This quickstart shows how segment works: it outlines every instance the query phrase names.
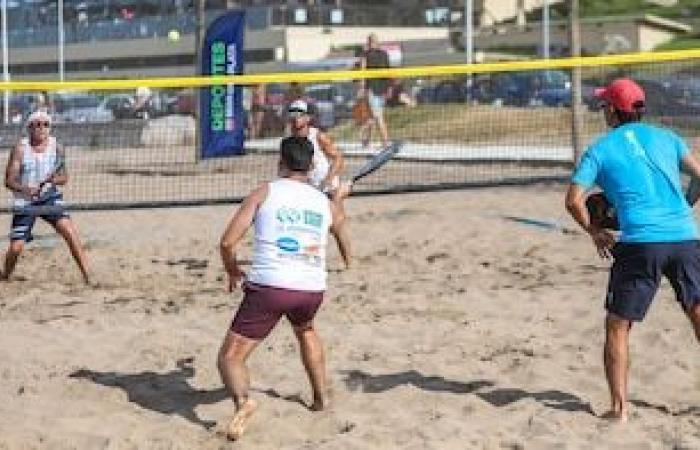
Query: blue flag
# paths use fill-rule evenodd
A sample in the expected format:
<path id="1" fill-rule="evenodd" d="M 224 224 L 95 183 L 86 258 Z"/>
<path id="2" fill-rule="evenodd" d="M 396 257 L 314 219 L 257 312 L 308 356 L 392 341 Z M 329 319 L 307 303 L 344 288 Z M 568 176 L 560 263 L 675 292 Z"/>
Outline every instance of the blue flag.
<path id="1" fill-rule="evenodd" d="M 201 159 L 243 154 L 244 138 L 244 113 L 242 99 L 243 94 L 241 86 L 231 85 L 216 85 L 202 89 L 200 93 L 200 133 Z M 241 11 L 232 11 L 218 18 L 209 26 L 204 39 L 201 62 L 203 75 L 231 75 L 243 73 L 243 41 L 245 21 L 245 13 Z"/>

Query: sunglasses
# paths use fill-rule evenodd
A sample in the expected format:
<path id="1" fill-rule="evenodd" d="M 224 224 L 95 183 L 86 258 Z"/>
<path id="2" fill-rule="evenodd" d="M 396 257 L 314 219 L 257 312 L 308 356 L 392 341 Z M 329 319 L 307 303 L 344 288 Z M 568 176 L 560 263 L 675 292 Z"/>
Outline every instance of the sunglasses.
<path id="1" fill-rule="evenodd" d="M 51 127 L 51 123 L 49 122 L 40 122 L 36 121 L 38 122 L 33 122 L 28 126 L 31 128 L 38 128 L 42 127 L 45 128 L 49 128 Z"/>
<path id="2" fill-rule="evenodd" d="M 308 113 L 307 112 L 303 110 L 295 109 L 289 109 L 288 112 L 289 116 L 293 118 L 304 116 Z"/>

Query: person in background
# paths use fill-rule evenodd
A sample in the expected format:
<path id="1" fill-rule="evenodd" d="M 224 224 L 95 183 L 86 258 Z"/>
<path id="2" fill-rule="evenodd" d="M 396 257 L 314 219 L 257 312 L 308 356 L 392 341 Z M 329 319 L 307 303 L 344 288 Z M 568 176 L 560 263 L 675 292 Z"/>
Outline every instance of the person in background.
<path id="1" fill-rule="evenodd" d="M 385 147 L 389 144 L 389 135 L 386 123 L 384 117 L 384 109 L 389 83 L 387 79 L 368 79 L 362 80 L 359 98 L 364 98 L 368 103 L 371 113 L 371 117 L 361 128 L 361 136 L 363 147 L 368 147 L 371 140 L 371 135 L 372 127 L 376 124 L 379 130 L 382 146 Z M 373 33 L 368 36 L 367 43 L 367 47 L 360 59 L 360 69 L 374 69 L 389 68 L 389 58 L 387 53 L 380 48 L 377 36 Z"/>

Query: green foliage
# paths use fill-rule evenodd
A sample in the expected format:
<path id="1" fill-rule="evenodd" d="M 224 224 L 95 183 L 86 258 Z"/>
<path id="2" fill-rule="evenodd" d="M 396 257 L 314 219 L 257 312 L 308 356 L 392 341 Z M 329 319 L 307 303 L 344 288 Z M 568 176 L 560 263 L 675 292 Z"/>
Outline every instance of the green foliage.
<path id="1" fill-rule="evenodd" d="M 696 49 L 700 49 L 700 37 L 681 37 L 661 45 L 654 50 L 677 50 Z"/>
<path id="2" fill-rule="evenodd" d="M 700 14 L 700 0 L 679 0 L 677 6 L 667 7 L 657 6 L 649 4 L 642 0 L 581 0 L 580 6 L 582 16 L 587 17 L 594 17 L 610 15 L 625 15 L 652 14 L 667 18 L 678 19 L 686 18 L 689 19 L 698 17 Z"/>

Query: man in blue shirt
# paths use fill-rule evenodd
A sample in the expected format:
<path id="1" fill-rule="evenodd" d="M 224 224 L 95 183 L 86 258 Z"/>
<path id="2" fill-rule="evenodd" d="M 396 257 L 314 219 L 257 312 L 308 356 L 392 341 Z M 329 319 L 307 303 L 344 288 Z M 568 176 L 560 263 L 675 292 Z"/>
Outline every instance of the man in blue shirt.
<path id="1" fill-rule="evenodd" d="M 596 96 L 602 100 L 606 123 L 612 129 L 595 142 L 584 154 L 575 171 L 566 198 L 566 207 L 574 218 L 591 237 L 600 257 L 613 259 L 605 307 L 607 311 L 604 356 L 605 371 L 611 395 L 611 410 L 603 417 L 627 421 L 628 337 L 633 321 L 642 321 L 658 288 L 662 275 L 668 278 L 680 303 L 694 326 L 696 337 L 700 343 L 700 243 L 692 209 L 686 200 L 681 188 L 680 173 L 682 168 L 695 177 L 700 179 L 700 162 L 691 153 L 681 138 L 672 131 L 640 122 L 645 106 L 645 92 L 632 79 L 622 78 L 612 82 L 608 87 L 596 90 Z M 595 185 L 599 186 L 617 213 L 621 233 L 617 240 L 611 232 L 592 222 L 585 203 L 589 190 Z"/>

